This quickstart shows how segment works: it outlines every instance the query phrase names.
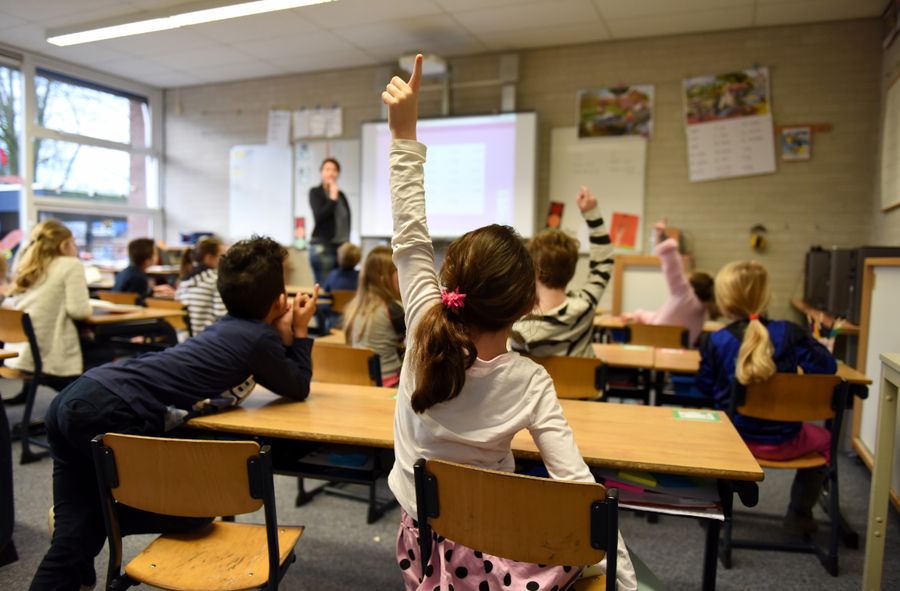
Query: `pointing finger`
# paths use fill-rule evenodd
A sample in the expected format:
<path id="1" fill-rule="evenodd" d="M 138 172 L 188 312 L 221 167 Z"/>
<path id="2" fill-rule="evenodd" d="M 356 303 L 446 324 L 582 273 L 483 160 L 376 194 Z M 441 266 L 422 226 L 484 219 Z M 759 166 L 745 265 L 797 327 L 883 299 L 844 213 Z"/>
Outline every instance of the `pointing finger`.
<path id="1" fill-rule="evenodd" d="M 422 54 L 418 54 L 415 59 L 412 73 L 408 83 L 413 92 L 418 92 L 422 73 L 422 66 L 423 58 Z"/>

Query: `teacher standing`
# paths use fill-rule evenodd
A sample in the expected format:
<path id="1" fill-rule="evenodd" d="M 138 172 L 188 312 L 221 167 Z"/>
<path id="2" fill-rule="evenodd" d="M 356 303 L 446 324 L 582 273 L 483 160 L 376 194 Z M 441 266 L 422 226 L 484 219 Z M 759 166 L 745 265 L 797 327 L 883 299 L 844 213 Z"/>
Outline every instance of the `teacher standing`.
<path id="1" fill-rule="evenodd" d="M 310 189 L 309 196 L 310 207 L 313 213 L 314 223 L 310 249 L 310 261 L 317 284 L 324 284 L 329 272 L 336 264 L 338 246 L 349 240 L 351 219 L 349 206 L 345 194 L 339 189 L 337 181 L 340 174 L 340 164 L 336 159 L 328 157 L 324 160 L 320 168 L 322 184 Z"/>

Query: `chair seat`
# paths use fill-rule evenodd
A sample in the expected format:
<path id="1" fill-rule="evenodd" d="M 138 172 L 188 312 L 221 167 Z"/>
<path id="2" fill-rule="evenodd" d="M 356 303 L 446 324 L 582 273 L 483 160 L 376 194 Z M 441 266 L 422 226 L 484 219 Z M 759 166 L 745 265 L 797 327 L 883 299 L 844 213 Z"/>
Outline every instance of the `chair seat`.
<path id="1" fill-rule="evenodd" d="M 267 582 L 269 575 L 265 526 L 217 521 L 197 531 L 183 534 L 163 534 L 148 546 L 125 567 L 125 573 L 133 579 L 161 589 L 187 591 L 204 591 L 212 589 L 223 591 L 238 591 L 260 588 Z M 278 527 L 279 563 L 284 564 L 303 532 L 303 527 Z"/>
<path id="2" fill-rule="evenodd" d="M 812 452 L 803 456 L 787 460 L 775 460 L 756 458 L 758 463 L 762 467 L 781 469 L 802 469 L 811 468 L 826 465 L 825 457 L 816 452 Z"/>
<path id="3" fill-rule="evenodd" d="M 581 578 L 575 581 L 572 587 L 573 591 L 605 591 L 606 587 L 606 579 L 605 575 L 601 575 L 597 576 L 592 576 Z"/>
<path id="4" fill-rule="evenodd" d="M 0 378 L 26 380 L 30 380 L 34 377 L 32 373 L 23 371 L 15 368 L 10 367 L 3 365 L 5 366 L 0 366 Z"/>

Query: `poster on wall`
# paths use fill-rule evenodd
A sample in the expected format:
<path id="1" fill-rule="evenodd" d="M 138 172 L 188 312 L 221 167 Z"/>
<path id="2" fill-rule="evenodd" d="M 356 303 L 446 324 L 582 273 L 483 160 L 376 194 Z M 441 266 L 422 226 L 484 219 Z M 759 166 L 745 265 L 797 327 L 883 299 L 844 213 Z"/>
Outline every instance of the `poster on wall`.
<path id="1" fill-rule="evenodd" d="M 651 84 L 579 90 L 577 94 L 577 116 L 578 138 L 586 138 L 631 135 L 650 137 L 652 131 L 652 123 L 654 88 Z"/>
<path id="2" fill-rule="evenodd" d="M 768 68 L 759 67 L 735 72 L 690 78 L 683 81 L 683 96 L 688 152 L 690 181 L 695 182 L 776 172 L 773 126 L 770 104 Z"/>
<path id="3" fill-rule="evenodd" d="M 786 127 L 781 129 L 780 137 L 781 153 L 782 160 L 789 161 L 801 161 L 810 160 L 811 156 L 811 143 L 812 133 L 810 127 Z"/>

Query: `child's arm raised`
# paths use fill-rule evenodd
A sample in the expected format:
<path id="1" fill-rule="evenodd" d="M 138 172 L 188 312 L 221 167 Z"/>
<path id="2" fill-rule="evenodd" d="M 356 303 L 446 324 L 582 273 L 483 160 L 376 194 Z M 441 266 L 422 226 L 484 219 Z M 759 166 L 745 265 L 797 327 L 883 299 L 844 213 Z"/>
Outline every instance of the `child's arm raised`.
<path id="1" fill-rule="evenodd" d="M 576 197 L 576 202 L 589 228 L 590 258 L 590 270 L 587 282 L 578 293 L 579 296 L 590 301 L 593 306 L 597 306 L 610 279 L 612 267 L 614 262 L 612 257 L 613 247 L 598 205 L 597 200 L 587 188 L 583 186 Z"/>
<path id="2" fill-rule="evenodd" d="M 437 276 L 434 269 L 434 253 L 426 222 L 424 183 L 425 146 L 416 141 L 417 104 L 421 71 L 422 55 L 416 57 L 412 75 L 408 82 L 395 76 L 382 94 L 382 99 L 389 108 L 389 124 L 393 139 L 390 152 L 390 180 L 394 229 L 392 241 L 394 263 L 397 267 L 401 297 L 405 309 L 407 329 L 412 330 L 416 318 L 440 297 Z"/>
<path id="3" fill-rule="evenodd" d="M 663 273 L 671 295 L 681 295 L 687 293 L 692 289 L 685 273 L 682 259 L 680 255 L 678 241 L 673 238 L 668 238 L 665 233 L 666 227 L 666 222 L 662 220 L 655 225 L 657 236 L 657 243 L 654 249 L 654 254 L 660 258 Z"/>

